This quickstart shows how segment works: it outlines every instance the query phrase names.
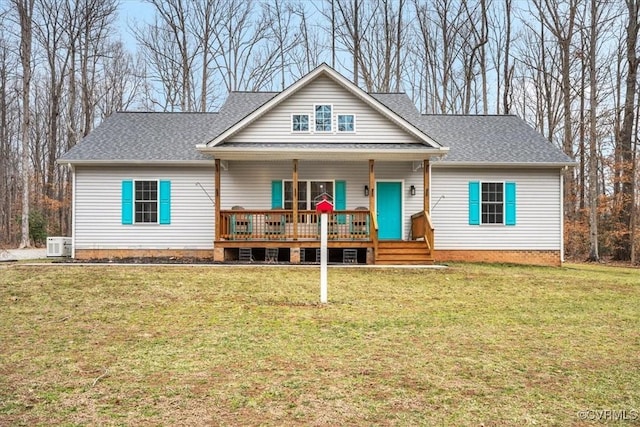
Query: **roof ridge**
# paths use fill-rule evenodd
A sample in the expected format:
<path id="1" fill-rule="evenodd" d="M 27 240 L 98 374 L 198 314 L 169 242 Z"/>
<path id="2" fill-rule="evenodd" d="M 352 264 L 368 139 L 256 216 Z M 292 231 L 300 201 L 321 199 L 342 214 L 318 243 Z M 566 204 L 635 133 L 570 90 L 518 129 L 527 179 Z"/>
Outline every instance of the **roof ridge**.
<path id="1" fill-rule="evenodd" d="M 374 92 L 368 92 L 369 95 L 407 95 L 407 92 L 403 91 L 384 92 L 372 91 Z"/>
<path id="2" fill-rule="evenodd" d="M 218 114 L 218 111 L 204 111 L 206 112 L 198 111 L 176 111 L 172 112 L 168 111 L 139 111 L 141 110 L 135 111 L 119 110 L 114 112 L 117 114 L 156 114 L 161 115 L 159 114 L 177 115 L 184 114 L 184 115 L 188 114 L 193 115 L 205 115 Z"/>
<path id="3" fill-rule="evenodd" d="M 232 93 L 249 94 L 277 94 L 282 92 L 280 91 L 259 91 L 239 90 L 234 90 L 227 93 L 232 94 Z"/>
<path id="4" fill-rule="evenodd" d="M 420 113 L 421 116 L 426 117 L 519 117 L 515 114 L 456 114 L 434 113 Z"/>

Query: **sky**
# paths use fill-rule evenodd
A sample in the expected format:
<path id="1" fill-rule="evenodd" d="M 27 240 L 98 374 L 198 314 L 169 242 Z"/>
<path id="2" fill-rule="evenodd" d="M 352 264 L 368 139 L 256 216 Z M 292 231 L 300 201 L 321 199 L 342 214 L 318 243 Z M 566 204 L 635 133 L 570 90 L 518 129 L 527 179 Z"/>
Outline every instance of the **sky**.
<path id="1" fill-rule="evenodd" d="M 151 22 L 153 18 L 153 10 L 152 6 L 140 0 L 120 0 L 118 12 L 118 27 L 121 33 L 121 39 L 132 52 L 136 50 L 136 42 L 134 37 L 129 28 L 133 25 L 137 23 Z"/>

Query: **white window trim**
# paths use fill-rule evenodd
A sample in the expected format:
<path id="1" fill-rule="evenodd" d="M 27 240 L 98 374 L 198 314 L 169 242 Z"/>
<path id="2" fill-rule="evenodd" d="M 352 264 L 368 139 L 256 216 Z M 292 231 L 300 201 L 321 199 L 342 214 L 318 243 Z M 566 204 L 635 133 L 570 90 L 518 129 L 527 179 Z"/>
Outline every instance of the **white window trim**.
<path id="1" fill-rule="evenodd" d="M 501 227 L 505 226 L 506 212 L 506 194 L 505 185 L 506 181 L 496 180 L 489 180 L 485 181 L 480 181 L 480 186 L 479 190 L 480 192 L 479 197 L 480 207 L 479 205 L 480 213 L 479 211 L 480 221 L 480 226 L 493 227 Z M 487 223 L 483 222 L 483 212 L 482 208 L 484 203 L 482 197 L 482 187 L 484 183 L 491 184 L 502 184 L 502 193 L 503 197 L 502 204 L 502 223 Z M 497 204 L 496 202 L 491 204 Z M 489 201 L 485 203 L 490 203 Z"/>
<path id="2" fill-rule="evenodd" d="M 290 127 L 290 132 L 294 134 L 306 133 L 310 133 L 311 129 L 311 124 L 310 115 L 306 113 L 293 113 L 291 114 Z M 294 130 L 293 128 L 293 124 L 294 116 L 307 116 L 308 128 L 306 131 L 300 130 Z M 315 121 L 314 124 L 315 126 Z"/>
<path id="3" fill-rule="evenodd" d="M 313 132 L 318 133 L 324 134 L 333 133 L 335 132 L 334 121 L 334 109 L 333 104 L 323 103 L 317 103 L 319 104 L 314 104 L 313 109 Z M 327 131 L 318 131 L 316 127 L 316 110 L 317 106 L 329 106 L 331 109 L 331 114 L 330 119 L 331 129 Z"/>
<path id="4" fill-rule="evenodd" d="M 133 224 L 142 226 L 149 225 L 155 225 L 159 224 L 160 216 L 160 179 L 133 179 L 133 201 L 132 205 L 133 213 Z M 136 197 L 136 184 L 139 182 L 156 182 L 157 195 L 156 202 L 156 222 L 138 222 L 136 219 L 136 204 L 138 201 Z"/>
<path id="5" fill-rule="evenodd" d="M 356 114 L 348 113 L 339 113 L 337 114 L 336 115 L 336 132 L 343 134 L 345 133 L 350 134 L 356 133 L 357 131 L 356 118 Z M 353 118 L 353 130 L 351 131 L 341 131 L 339 127 L 339 117 L 341 116 L 352 116 Z"/>

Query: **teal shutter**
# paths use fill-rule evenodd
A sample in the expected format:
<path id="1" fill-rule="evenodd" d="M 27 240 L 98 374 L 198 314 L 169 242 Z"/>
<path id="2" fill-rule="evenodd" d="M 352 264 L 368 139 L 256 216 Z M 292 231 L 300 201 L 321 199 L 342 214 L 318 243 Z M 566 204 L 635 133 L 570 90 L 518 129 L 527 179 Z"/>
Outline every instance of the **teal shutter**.
<path id="1" fill-rule="evenodd" d="M 121 201 L 121 221 L 123 225 L 133 224 L 133 180 L 122 180 Z"/>
<path id="2" fill-rule="evenodd" d="M 480 225 L 480 183 L 477 181 L 473 181 L 468 183 L 469 189 L 469 225 Z"/>
<path id="3" fill-rule="evenodd" d="M 505 225 L 509 225 L 511 226 L 516 225 L 516 182 L 505 182 Z"/>
<path id="4" fill-rule="evenodd" d="M 271 187 L 272 189 L 272 201 L 271 205 L 272 209 L 283 209 L 283 185 L 282 181 L 272 181 Z"/>
<path id="5" fill-rule="evenodd" d="M 346 210 L 346 181 L 335 181 L 335 186 L 334 203 L 335 201 L 334 210 Z M 345 215 L 339 215 L 337 219 L 339 224 L 346 224 L 346 219 Z"/>
<path id="6" fill-rule="evenodd" d="M 171 182 L 167 180 L 161 180 L 159 184 L 159 224 L 171 224 Z"/>

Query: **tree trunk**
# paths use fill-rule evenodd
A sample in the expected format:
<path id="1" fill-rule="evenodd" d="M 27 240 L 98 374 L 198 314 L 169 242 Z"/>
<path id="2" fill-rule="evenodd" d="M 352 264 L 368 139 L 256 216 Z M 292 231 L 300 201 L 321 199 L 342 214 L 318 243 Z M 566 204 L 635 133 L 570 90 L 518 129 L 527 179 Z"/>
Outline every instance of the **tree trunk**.
<path id="1" fill-rule="evenodd" d="M 503 100 L 503 114 L 510 114 L 511 106 L 511 84 L 512 72 L 509 65 L 511 42 L 511 4 L 512 0 L 505 0 L 505 17 L 506 21 L 505 38 L 505 54 L 503 76 L 504 85 Z"/>
<path id="2" fill-rule="evenodd" d="M 590 89 L 589 104 L 590 102 L 589 127 L 589 199 L 590 247 L 588 260 L 593 261 L 599 261 L 598 231 L 598 183 L 597 170 L 598 166 L 597 157 L 597 102 L 597 78 L 596 59 L 597 53 L 596 49 L 598 32 L 597 27 L 597 4 L 598 0 L 591 0 L 591 30 L 589 46 L 589 77 Z"/>
<path id="3" fill-rule="evenodd" d="M 619 202 L 617 219 L 618 233 L 614 253 L 614 259 L 624 261 L 629 261 L 631 254 L 631 240 L 629 230 L 631 215 L 633 208 L 632 163 L 633 159 L 632 150 L 632 141 L 634 137 L 633 127 L 635 116 L 636 88 L 638 61 L 636 50 L 639 26 L 638 21 L 638 12 L 639 4 L 634 0 L 627 0 L 628 22 L 626 30 L 626 50 L 627 70 L 625 100 L 622 126 L 616 146 L 620 157 L 619 169 L 620 173 L 620 190 L 616 197 Z"/>
<path id="4" fill-rule="evenodd" d="M 21 234 L 20 248 L 30 247 L 29 224 L 30 190 L 30 170 L 29 166 L 30 154 L 30 101 L 31 65 L 32 33 L 32 24 L 34 0 L 14 0 L 17 7 L 20 21 L 20 54 L 22 69 L 22 110 L 21 143 L 22 151 L 21 155 L 22 177 L 22 201 Z"/>

